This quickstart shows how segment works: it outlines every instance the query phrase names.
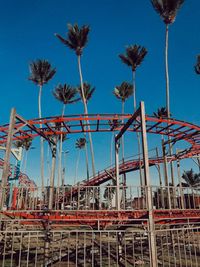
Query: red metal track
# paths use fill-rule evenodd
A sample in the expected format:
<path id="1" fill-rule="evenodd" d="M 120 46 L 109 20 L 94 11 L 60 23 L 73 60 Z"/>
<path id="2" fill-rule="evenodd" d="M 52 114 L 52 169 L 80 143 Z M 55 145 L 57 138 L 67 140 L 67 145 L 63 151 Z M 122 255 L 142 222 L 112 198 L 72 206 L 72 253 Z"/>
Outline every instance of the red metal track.
<path id="1" fill-rule="evenodd" d="M 94 226 L 98 224 L 103 227 L 110 225 L 123 225 L 141 222 L 146 222 L 148 218 L 148 210 L 119 211 L 108 211 L 104 210 L 98 211 L 83 211 L 80 210 L 76 211 L 62 211 L 40 212 L 42 211 L 26 212 L 15 211 L 13 212 L 7 211 L 1 212 L 10 218 L 22 220 L 22 223 L 26 224 L 25 220 L 27 219 L 27 224 L 34 225 L 41 224 L 41 221 L 45 222 L 51 221 L 52 224 L 58 224 L 61 226 L 72 225 L 87 225 Z M 154 219 L 157 224 L 163 224 L 178 223 L 188 221 L 198 221 L 200 216 L 200 210 L 187 210 L 174 209 L 170 210 L 154 210 L 153 215 Z"/>
<path id="2" fill-rule="evenodd" d="M 36 187 L 36 185 L 34 181 L 29 179 L 29 177 L 25 174 L 21 172 L 19 174 L 19 184 L 23 186 L 24 185 L 30 188 L 31 187 Z M 0 168 L 3 168 L 4 162 L 4 160 L 0 158 Z M 12 168 L 10 165 L 10 169 L 9 178 L 12 174 Z M 16 167 L 15 170 L 16 172 Z"/>
<path id="3" fill-rule="evenodd" d="M 90 132 L 106 132 L 119 131 L 123 126 L 132 116 L 131 114 L 97 114 L 93 115 L 76 115 L 61 117 L 47 117 L 49 118 L 27 120 L 26 123 L 21 121 L 20 118 L 16 118 L 14 140 L 23 139 L 29 137 L 33 138 L 40 135 L 47 139 L 53 135 L 68 134 L 80 133 L 89 131 L 87 125 L 90 124 Z M 172 118 L 168 119 L 158 118 L 146 115 L 146 124 L 147 132 L 150 133 L 162 135 L 166 135 L 171 137 L 173 144 L 181 140 L 185 140 L 190 144 L 190 148 L 185 152 L 183 157 L 198 154 L 200 153 L 200 127 L 196 125 L 182 121 L 177 120 Z M 9 124 L 0 126 L 0 144 L 4 144 L 7 139 L 8 128 Z M 141 124 L 139 116 L 128 129 L 128 131 L 135 132 L 141 132 Z M 110 122 L 114 120 L 118 120 L 120 122 L 118 127 L 116 129 Z M 55 123 L 61 123 L 62 131 L 56 127 Z M 43 126 L 42 130 L 39 128 L 40 122 Z"/>

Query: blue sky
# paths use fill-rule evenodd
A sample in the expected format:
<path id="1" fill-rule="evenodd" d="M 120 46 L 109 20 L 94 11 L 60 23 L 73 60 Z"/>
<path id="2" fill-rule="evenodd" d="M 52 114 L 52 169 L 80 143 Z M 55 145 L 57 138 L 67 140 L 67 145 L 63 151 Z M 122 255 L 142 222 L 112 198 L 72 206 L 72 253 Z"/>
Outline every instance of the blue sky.
<path id="1" fill-rule="evenodd" d="M 84 80 L 89 82 L 97 88 L 89 105 L 89 113 L 117 113 L 121 111 L 121 103 L 113 95 L 112 90 L 123 81 L 131 81 L 131 70 L 120 62 L 118 55 L 124 52 L 127 45 L 138 44 L 147 48 L 148 54 L 136 73 L 137 101 L 145 101 L 147 114 L 151 114 L 159 107 L 165 105 L 164 47 L 165 27 L 158 15 L 153 9 L 149 0 L 95 0 L 74 1 L 64 0 L 13 0 L 1 1 L 0 22 L 0 49 L 1 97 L 1 111 L 0 124 L 8 123 L 9 114 L 11 107 L 15 107 L 18 113 L 28 119 L 38 117 L 37 101 L 38 93 L 38 88 L 28 80 L 29 72 L 28 66 L 31 61 L 40 58 L 46 59 L 58 69 L 55 78 L 44 87 L 42 98 L 42 112 L 43 116 L 57 115 L 61 113 L 61 104 L 52 97 L 52 89 L 59 83 L 67 83 L 73 85 L 79 85 L 79 80 L 76 57 L 74 53 L 60 43 L 54 36 L 55 31 L 63 36 L 67 31 L 67 23 L 89 24 L 91 28 L 89 36 L 89 42 L 83 53 L 82 64 Z M 196 55 L 200 53 L 199 16 L 200 2 L 196 0 L 185 1 L 179 13 L 175 22 L 170 28 L 169 37 L 169 62 L 170 82 L 171 112 L 175 118 L 198 124 L 200 123 L 198 107 L 199 99 L 200 77 L 194 73 L 194 65 L 196 61 Z M 94 135 L 97 169 L 101 169 L 109 165 L 109 154 L 105 157 L 105 148 L 109 145 L 110 136 L 100 135 Z M 81 136 L 72 136 L 64 148 L 70 150 L 69 159 L 72 166 L 75 161 L 77 151 L 72 151 L 75 140 Z M 82 103 L 66 107 L 66 114 L 79 114 L 83 112 Z M 39 148 L 30 152 L 30 158 L 33 158 L 37 167 L 39 160 Z M 128 114 L 132 112 L 132 98 L 126 102 L 125 110 Z M 29 175 L 38 176 L 37 170 L 33 170 L 31 165 L 27 165 Z M 127 148 L 127 155 L 135 154 L 134 149 Z M 38 140 L 34 140 L 34 146 L 38 147 Z M 69 170 L 69 174 L 73 176 L 73 170 Z M 83 155 L 80 169 L 84 161 Z M 155 147 L 150 142 L 149 147 Z"/>

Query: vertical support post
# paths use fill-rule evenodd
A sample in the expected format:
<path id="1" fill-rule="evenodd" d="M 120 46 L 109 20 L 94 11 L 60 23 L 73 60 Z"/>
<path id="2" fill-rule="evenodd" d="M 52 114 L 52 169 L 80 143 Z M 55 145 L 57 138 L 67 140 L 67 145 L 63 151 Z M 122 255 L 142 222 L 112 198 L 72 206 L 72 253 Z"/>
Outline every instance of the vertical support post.
<path id="1" fill-rule="evenodd" d="M 181 209 L 184 209 L 184 198 L 182 184 L 181 180 L 180 167 L 180 162 L 178 158 L 177 160 L 177 170 L 178 174 L 179 186 L 180 191 L 181 205 Z"/>
<path id="2" fill-rule="evenodd" d="M 55 173 L 56 157 L 56 146 L 54 143 L 52 146 L 52 166 L 51 170 L 50 185 L 49 203 L 49 209 L 52 209 L 53 205 L 54 191 L 54 185 Z"/>
<path id="3" fill-rule="evenodd" d="M 119 142 L 120 141 L 116 140 L 116 135 L 115 137 L 115 162 L 116 178 L 116 208 L 119 212 L 120 208 L 120 197 L 119 182 Z"/>
<path id="4" fill-rule="evenodd" d="M 149 242 L 151 261 L 151 267 L 157 267 L 157 260 L 156 245 L 156 241 L 154 225 L 153 212 L 153 206 L 151 192 L 151 188 L 149 170 L 149 163 L 148 152 L 147 139 L 146 128 L 145 111 L 144 102 L 140 102 L 141 118 L 141 122 L 142 138 L 143 158 L 144 166 L 144 170 L 145 186 L 147 189 L 147 202 L 149 217 L 149 225 L 150 237 Z"/>
<path id="5" fill-rule="evenodd" d="M 15 122 L 16 112 L 15 108 L 12 108 L 10 115 L 10 119 L 9 124 L 8 133 L 6 146 L 6 150 L 4 160 L 3 170 L 2 177 L 2 190 L 1 205 L 1 209 L 2 209 L 5 203 L 6 197 L 6 188 L 9 174 L 9 170 L 10 166 L 9 167 L 11 148 L 12 144 L 13 134 Z"/>

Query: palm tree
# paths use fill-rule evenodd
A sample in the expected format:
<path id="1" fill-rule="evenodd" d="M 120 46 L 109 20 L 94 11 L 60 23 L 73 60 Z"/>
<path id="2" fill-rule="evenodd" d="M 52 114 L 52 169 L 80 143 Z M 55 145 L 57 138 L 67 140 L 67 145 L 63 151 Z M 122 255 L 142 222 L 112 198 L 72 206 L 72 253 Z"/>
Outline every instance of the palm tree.
<path id="1" fill-rule="evenodd" d="M 74 183 L 76 184 L 77 180 L 78 166 L 79 165 L 80 153 L 81 149 L 86 148 L 86 144 L 87 142 L 85 138 L 81 138 L 77 139 L 75 144 L 75 148 L 79 149 L 78 152 L 77 160 L 76 165 L 75 179 Z M 86 162 L 87 176 L 89 179 L 88 163 L 87 152 L 86 154 Z"/>
<path id="2" fill-rule="evenodd" d="M 85 82 L 83 84 L 84 98 L 85 96 L 86 105 L 91 98 L 95 90 L 95 87 L 92 87 L 89 83 Z M 82 100 L 83 100 L 83 96 L 81 87 L 80 85 L 77 89 L 80 95 Z"/>
<path id="3" fill-rule="evenodd" d="M 86 98 L 84 92 L 84 87 L 82 71 L 81 64 L 81 58 L 83 51 L 83 50 L 86 45 L 88 41 L 88 34 L 90 29 L 88 25 L 83 25 L 80 29 L 77 24 L 72 25 L 68 23 L 68 31 L 66 39 L 56 33 L 56 37 L 65 45 L 71 49 L 74 50 L 77 56 L 79 73 L 80 78 L 81 92 L 82 99 L 84 107 L 84 112 L 86 116 L 88 115 L 88 111 Z M 90 131 L 90 124 L 88 120 L 88 125 L 87 125 L 89 133 L 88 133 L 90 145 L 91 154 L 92 158 L 92 163 L 93 175 L 95 175 L 95 171 L 94 152 L 93 148 L 92 137 Z"/>
<path id="4" fill-rule="evenodd" d="M 169 80 L 168 61 L 168 35 L 169 25 L 173 23 L 175 20 L 177 13 L 184 1 L 185 0 L 151 0 L 153 6 L 157 13 L 160 15 L 166 26 L 165 45 L 165 65 L 166 85 L 166 107 L 168 116 L 166 117 L 170 118 L 170 105 L 169 86 Z"/>
<path id="5" fill-rule="evenodd" d="M 114 120 L 109 120 L 108 122 L 111 128 L 112 134 L 111 140 L 110 151 L 110 164 L 112 167 L 112 151 L 114 138 L 115 134 L 114 130 L 120 126 L 120 121 L 117 119 L 112 119 Z"/>
<path id="6" fill-rule="evenodd" d="M 124 114 L 124 106 L 125 102 L 133 93 L 133 88 L 132 84 L 131 84 L 127 82 L 122 82 L 120 85 L 115 87 L 114 92 L 113 92 L 116 97 L 122 101 L 122 114 Z M 122 160 L 124 160 L 124 134 L 122 137 Z M 122 122 L 123 123 L 124 123 L 123 119 Z"/>
<path id="7" fill-rule="evenodd" d="M 182 178 L 183 178 L 185 182 L 183 184 L 182 182 L 182 187 L 194 187 L 192 188 L 200 187 L 200 173 L 196 174 L 198 173 L 194 173 L 193 169 L 192 169 L 188 171 L 184 171 L 183 175 L 182 173 Z"/>
<path id="8" fill-rule="evenodd" d="M 132 71 L 133 87 L 133 91 L 134 103 L 133 102 L 134 109 L 134 113 L 136 110 L 136 106 L 137 108 L 136 101 L 136 91 L 135 76 L 136 70 L 138 66 L 140 66 L 145 57 L 147 53 L 147 52 L 146 48 L 137 45 L 133 45 L 126 48 L 126 53 L 124 54 L 120 54 L 119 56 L 124 64 L 125 64 L 130 67 L 131 67 Z"/>
<path id="9" fill-rule="evenodd" d="M 196 74 L 200 74 L 200 55 L 197 56 L 197 61 L 195 67 L 194 66 Z"/>
<path id="10" fill-rule="evenodd" d="M 66 105 L 68 104 L 72 104 L 77 102 L 81 99 L 79 98 L 77 98 L 77 90 L 69 85 L 65 84 L 63 85 L 59 84 L 54 90 L 53 93 L 54 97 L 62 103 L 63 103 L 63 107 L 61 116 L 63 117 L 65 112 Z M 64 140 L 63 135 L 62 133 L 60 136 L 59 159 L 59 163 L 58 180 L 58 188 L 60 185 L 61 176 L 62 166 L 62 144 Z M 62 132 L 62 127 L 60 129 Z"/>
<path id="11" fill-rule="evenodd" d="M 196 74 L 198 74 L 199 76 L 200 72 L 200 55 L 197 56 L 197 61 L 195 67 L 194 66 Z M 197 159 L 199 167 L 200 170 L 200 155 Z"/>
<path id="12" fill-rule="evenodd" d="M 38 109 L 39 117 L 40 119 L 42 117 L 41 104 L 41 98 L 43 85 L 48 83 L 48 81 L 52 79 L 56 72 L 56 70 L 54 67 L 53 69 L 51 65 L 47 60 L 43 60 L 39 59 L 35 61 L 32 61 L 30 64 L 30 73 L 29 80 L 33 81 L 38 87 L 39 85 L 38 105 Z M 42 191 L 44 191 L 44 154 L 43 139 L 41 136 L 40 140 L 41 146 L 41 173 L 42 187 Z M 42 124 L 40 124 L 40 128 L 42 128 Z"/>
<path id="13" fill-rule="evenodd" d="M 153 112 L 153 115 L 158 118 L 160 119 L 163 118 L 168 118 L 167 110 L 166 107 L 160 107 L 162 108 L 158 108 L 157 111 L 158 112 Z"/>
<path id="14" fill-rule="evenodd" d="M 129 68 L 130 66 L 132 71 L 133 89 L 133 102 L 134 112 L 136 112 L 137 105 L 136 100 L 136 88 L 135 77 L 136 71 L 138 66 L 140 66 L 145 57 L 147 53 L 147 52 L 146 48 L 137 45 L 133 45 L 128 47 L 127 46 L 125 54 L 120 54 L 119 56 L 124 64 L 126 64 Z M 140 143 L 140 136 L 138 132 L 137 131 L 138 149 L 139 158 L 140 174 L 140 181 L 141 187 L 143 184 L 142 178 L 141 163 L 140 156 L 141 152 Z"/>
<path id="15" fill-rule="evenodd" d="M 27 157 L 28 150 L 31 148 L 33 138 L 31 137 L 27 137 L 29 138 L 18 140 L 16 141 L 14 145 L 15 145 L 15 147 L 19 148 L 21 147 L 26 153 L 24 157 L 25 158 L 24 161 L 24 169 L 23 167 L 24 171 L 23 169 L 24 173 L 26 171 Z"/>

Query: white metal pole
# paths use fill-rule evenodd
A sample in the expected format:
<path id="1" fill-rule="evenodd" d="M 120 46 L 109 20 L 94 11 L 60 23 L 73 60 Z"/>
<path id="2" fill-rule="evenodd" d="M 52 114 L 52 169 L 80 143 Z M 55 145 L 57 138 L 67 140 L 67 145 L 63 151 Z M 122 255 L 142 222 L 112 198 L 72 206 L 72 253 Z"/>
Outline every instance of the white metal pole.
<path id="1" fill-rule="evenodd" d="M 149 171 L 149 165 L 148 150 L 147 139 L 146 128 L 145 111 L 144 102 L 140 102 L 141 116 L 141 122 L 142 138 L 143 156 L 144 168 L 145 186 L 147 190 L 146 192 L 147 196 L 147 203 L 149 215 L 149 225 L 150 237 L 149 242 L 151 261 L 151 267 L 157 267 L 157 262 L 156 243 L 156 239 L 154 225 L 153 211 L 153 207 L 151 191 L 151 187 Z"/>

